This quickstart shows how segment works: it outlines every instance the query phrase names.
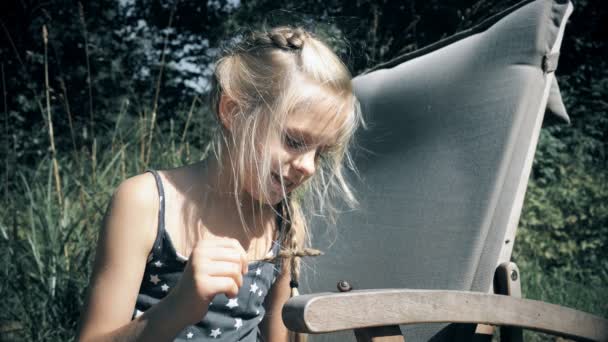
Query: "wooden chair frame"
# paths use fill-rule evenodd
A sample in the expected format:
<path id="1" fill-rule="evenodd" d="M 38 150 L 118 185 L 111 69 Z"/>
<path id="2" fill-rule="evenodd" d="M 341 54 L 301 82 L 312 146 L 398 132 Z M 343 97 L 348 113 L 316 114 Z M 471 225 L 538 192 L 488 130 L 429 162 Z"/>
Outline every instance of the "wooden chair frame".
<path id="1" fill-rule="evenodd" d="M 299 296 L 290 299 L 283 308 L 283 321 L 290 330 L 301 333 L 317 334 L 345 330 L 353 330 L 357 341 L 392 342 L 405 341 L 399 326 L 403 324 L 434 323 L 474 323 L 501 327 L 501 341 L 511 341 L 515 342 L 523 340 L 521 328 L 543 332 L 571 339 L 585 341 L 608 341 L 608 320 L 588 313 L 557 305 L 534 300 L 519 298 L 521 294 L 519 279 L 519 271 L 514 263 L 504 263 L 499 266 L 495 275 L 495 281 L 499 294 L 490 294 L 466 291 L 401 289 L 357 290 L 341 293 L 321 293 Z"/>

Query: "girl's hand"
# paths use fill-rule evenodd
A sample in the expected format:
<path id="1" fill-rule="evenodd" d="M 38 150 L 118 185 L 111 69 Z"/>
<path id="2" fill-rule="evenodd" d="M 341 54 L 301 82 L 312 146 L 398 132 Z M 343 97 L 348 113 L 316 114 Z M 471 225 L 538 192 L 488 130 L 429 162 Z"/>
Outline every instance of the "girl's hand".
<path id="1" fill-rule="evenodd" d="M 243 248 L 236 239 L 228 238 L 212 238 L 205 240 L 199 240 L 193 249 L 183 274 L 178 283 L 169 296 L 173 298 L 178 312 L 184 314 L 188 324 L 194 324 L 200 321 L 206 314 L 210 303 L 217 294 L 224 294 L 231 299 L 237 296 L 240 288 L 243 284 L 243 276 L 248 270 L 248 264 L 246 254 Z"/>

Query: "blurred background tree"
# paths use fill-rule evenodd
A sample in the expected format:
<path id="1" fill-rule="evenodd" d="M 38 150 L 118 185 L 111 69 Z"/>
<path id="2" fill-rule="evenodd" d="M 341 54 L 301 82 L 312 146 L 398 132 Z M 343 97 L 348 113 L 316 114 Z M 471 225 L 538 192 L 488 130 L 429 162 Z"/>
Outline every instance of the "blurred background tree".
<path id="1" fill-rule="evenodd" d="M 225 38 L 243 29 L 295 22 L 317 32 L 335 47 L 355 75 L 372 66 L 434 42 L 469 27 L 517 2 L 492 0 L 406 0 L 354 1 L 320 0 L 249 1 L 105 0 L 76 2 L 65 0 L 4 0 L 0 5 L 0 72 L 2 92 L 0 111 L 2 201 L 0 205 L 0 262 L 5 266 L 0 281 L 0 325 L 0 339 L 72 340 L 89 275 L 96 234 L 109 197 L 120 180 L 154 166 L 168 167 L 199 160 L 205 156 L 214 121 L 206 105 L 211 66 Z M 562 47 L 558 77 L 572 124 L 548 127 L 542 131 L 518 233 L 514 258 L 523 270 L 525 296 L 562 303 L 607 316 L 608 304 L 597 299 L 608 297 L 608 180 L 607 169 L 608 95 L 608 12 L 604 0 L 576 0 Z M 48 45 L 43 41 L 43 25 L 48 29 Z M 58 159 L 58 171 L 51 168 L 53 156 Z M 56 147 L 56 153 L 50 149 L 51 140 Z"/>

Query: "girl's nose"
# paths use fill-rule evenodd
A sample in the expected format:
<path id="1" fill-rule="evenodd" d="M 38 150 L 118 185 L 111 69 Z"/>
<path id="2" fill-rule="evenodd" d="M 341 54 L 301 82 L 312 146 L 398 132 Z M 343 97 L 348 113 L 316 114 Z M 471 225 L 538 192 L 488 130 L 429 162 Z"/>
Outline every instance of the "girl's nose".
<path id="1" fill-rule="evenodd" d="M 314 149 L 301 154 L 293 160 L 293 167 L 297 170 L 301 177 L 305 179 L 313 175 L 315 171 L 316 165 L 315 166 L 316 160 L 316 150 Z"/>

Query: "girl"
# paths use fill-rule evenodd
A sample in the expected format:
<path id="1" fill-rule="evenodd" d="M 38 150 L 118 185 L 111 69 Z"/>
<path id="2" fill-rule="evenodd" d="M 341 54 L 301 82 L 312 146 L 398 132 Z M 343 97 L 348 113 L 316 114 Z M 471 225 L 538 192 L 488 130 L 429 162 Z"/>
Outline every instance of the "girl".
<path id="1" fill-rule="evenodd" d="M 281 309 L 297 282 L 299 266 L 297 257 L 309 254 L 303 243 L 307 240 L 304 210 L 315 203 L 330 219 L 335 211 L 331 203 L 339 196 L 352 205 L 355 201 L 343 177 L 343 160 L 347 160 L 347 146 L 361 119 L 348 70 L 335 54 L 317 38 L 300 28 L 279 27 L 265 32 L 256 32 L 232 41 L 234 45 L 217 62 L 213 81 L 212 104 L 220 126 L 214 145 L 214 156 L 207 161 L 170 170 L 148 172 L 126 180 L 116 189 L 104 220 L 87 302 L 79 332 L 79 341 L 165 341 L 170 340 L 287 341 L 288 333 L 281 319 Z"/>

